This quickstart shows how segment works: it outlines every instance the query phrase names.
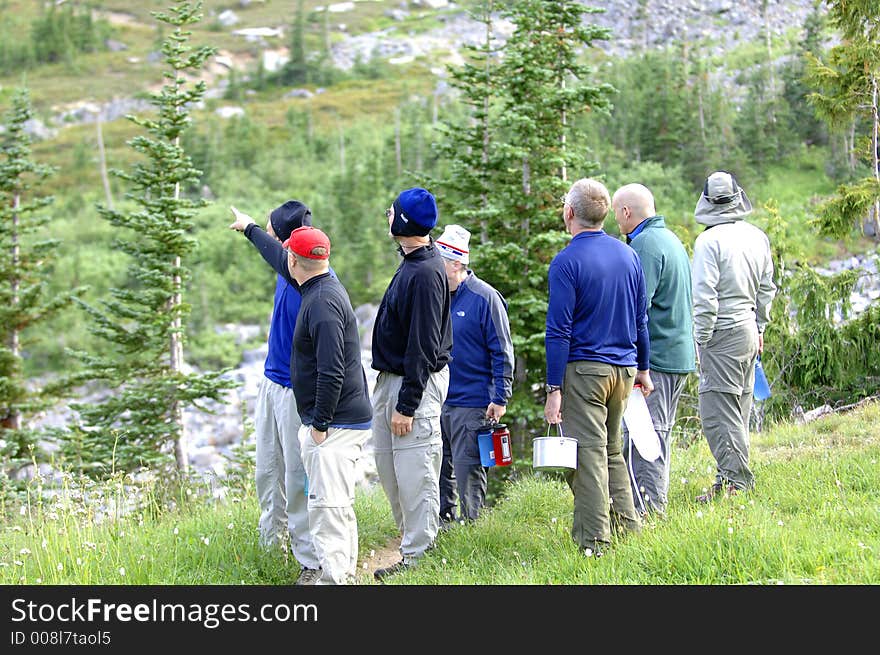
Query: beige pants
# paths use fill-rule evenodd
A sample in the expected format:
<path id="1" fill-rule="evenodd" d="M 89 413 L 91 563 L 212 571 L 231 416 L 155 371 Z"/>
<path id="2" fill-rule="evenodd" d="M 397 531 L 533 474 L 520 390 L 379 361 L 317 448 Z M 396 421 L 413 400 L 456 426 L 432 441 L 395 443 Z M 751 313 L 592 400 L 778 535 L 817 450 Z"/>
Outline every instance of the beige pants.
<path id="1" fill-rule="evenodd" d="M 259 386 L 255 408 L 255 419 L 256 461 L 255 482 L 261 513 L 259 520 L 259 535 L 261 544 L 267 547 L 273 547 L 279 544 L 285 530 L 289 532 L 291 550 L 302 567 L 317 568 L 318 562 L 309 532 L 307 503 L 304 491 L 305 475 L 297 433 L 301 425 L 292 390 L 263 377 Z"/>
<path id="2" fill-rule="evenodd" d="M 358 551 L 358 535 L 356 518 L 353 507 L 356 482 L 356 466 L 364 446 L 372 431 L 360 429 L 329 428 L 327 438 L 319 445 L 312 439 L 310 426 L 302 426 L 299 431 L 303 460 L 308 478 L 308 513 L 311 538 L 323 572 L 318 584 L 347 584 L 354 581 Z"/>
<path id="3" fill-rule="evenodd" d="M 442 455 L 442 440 L 440 422 L 441 409 L 448 390 L 449 375 L 448 367 L 430 375 L 419 406 L 414 413 L 412 430 L 404 436 L 394 436 L 391 431 L 391 418 L 396 406 L 398 394 L 403 377 L 385 372 L 379 374 L 373 394 L 373 422 L 374 454 L 380 481 L 387 496 L 397 525 L 402 535 L 400 550 L 404 560 L 409 563 L 419 559 L 433 543 L 439 529 L 439 478 Z"/>

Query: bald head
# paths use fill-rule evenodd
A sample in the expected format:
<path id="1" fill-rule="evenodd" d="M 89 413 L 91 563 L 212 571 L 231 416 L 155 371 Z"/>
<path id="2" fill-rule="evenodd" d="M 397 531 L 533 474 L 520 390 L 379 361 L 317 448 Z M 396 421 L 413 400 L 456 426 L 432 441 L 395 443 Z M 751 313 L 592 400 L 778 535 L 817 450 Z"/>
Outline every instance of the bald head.
<path id="1" fill-rule="evenodd" d="M 655 215 L 656 211 L 653 196 L 650 190 L 642 184 L 632 183 L 620 187 L 614 194 L 612 198 L 612 206 L 619 228 L 624 235 L 632 231 L 643 221 L 647 218 Z"/>

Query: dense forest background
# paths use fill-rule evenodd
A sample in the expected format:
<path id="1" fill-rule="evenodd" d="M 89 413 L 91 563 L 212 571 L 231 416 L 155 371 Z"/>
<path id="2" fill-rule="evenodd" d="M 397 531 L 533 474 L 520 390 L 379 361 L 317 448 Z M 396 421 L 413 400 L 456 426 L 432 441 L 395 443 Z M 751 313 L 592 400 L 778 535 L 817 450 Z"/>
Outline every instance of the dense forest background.
<path id="1" fill-rule="evenodd" d="M 627 182 L 641 182 L 653 190 L 660 211 L 690 251 L 698 231 L 692 212 L 706 174 L 719 169 L 733 171 L 756 207 L 752 220 L 771 236 L 780 289 L 763 361 L 775 389 L 765 411 L 779 420 L 816 405 L 850 403 L 880 391 L 880 362 L 875 345 L 880 315 L 876 301 L 851 312 L 852 291 L 876 287 L 877 267 L 828 275 L 829 261 L 871 261 L 877 250 L 877 87 L 880 10 L 870 2 L 704 2 L 685 11 L 659 1 L 588 3 L 607 12 L 591 13 L 579 2 L 356 2 L 326 6 L 308 0 L 205 2 L 186 25 L 185 46 L 210 49 L 190 69 L 170 67 L 183 85 L 205 84 L 194 96 L 150 101 L 167 81 L 174 26 L 150 15 L 170 2 L 51 2 L 0 0 L 0 109 L 11 114 L 0 140 L 12 162 L 15 112 L 28 110 L 21 132 L 39 169 L 17 170 L 30 180 L 24 196 L 34 206 L 13 204 L 13 186 L 0 187 L 8 226 L 26 209 L 34 223 L 19 243 L 39 255 L 30 284 L 51 306 L 25 322 L 8 311 L 1 317 L 8 342 L 16 334 L 17 360 L 6 352 L 0 412 L 7 412 L 0 443 L 7 473 L 45 455 L 38 446 L 48 437 L 27 432 L 27 418 L 54 398 L 74 396 L 95 374 L 96 358 L 119 356 L 112 366 L 123 372 L 133 351 L 108 347 L 109 327 L 95 329 L 96 313 L 112 297 L 150 290 L 133 265 L 136 244 L 151 216 L 185 216 L 187 229 L 167 223 L 182 245 L 181 306 L 162 334 L 180 334 L 184 368 L 204 377 L 237 364 L 243 350 L 264 340 L 265 331 L 243 344 L 228 325 L 267 324 L 273 275 L 244 239 L 229 230 L 231 203 L 260 220 L 287 198 L 303 199 L 334 244 L 332 263 L 356 307 L 378 302 L 399 261 L 383 213 L 400 189 L 417 184 L 436 192 L 442 223 L 460 222 L 474 233 L 472 267 L 508 297 L 517 353 L 517 391 L 510 412 L 523 436 L 540 419 L 546 267 L 565 242 L 559 198 L 575 178 L 595 175 L 612 190 Z M 159 143 L 175 144 L 185 156 L 173 206 L 157 208 L 160 187 L 143 183 L 149 162 L 162 162 L 162 148 L 133 147 L 149 126 L 124 116 L 160 117 L 164 106 L 187 120 L 152 128 Z M 109 429 L 119 416 L 95 416 L 95 425 L 81 429 L 72 454 L 89 446 L 83 435 Z M 112 318 L 123 333 L 143 317 L 126 310 Z M 194 402 L 218 391 L 202 389 L 179 402 Z M 135 449 L 127 466 L 151 461 Z M 3 296 L 8 309 L 21 289 Z M 14 407 L 24 422 L 9 424 Z M 612 215 L 605 230 L 618 234 Z M 694 417 L 685 401 L 681 415 Z"/>

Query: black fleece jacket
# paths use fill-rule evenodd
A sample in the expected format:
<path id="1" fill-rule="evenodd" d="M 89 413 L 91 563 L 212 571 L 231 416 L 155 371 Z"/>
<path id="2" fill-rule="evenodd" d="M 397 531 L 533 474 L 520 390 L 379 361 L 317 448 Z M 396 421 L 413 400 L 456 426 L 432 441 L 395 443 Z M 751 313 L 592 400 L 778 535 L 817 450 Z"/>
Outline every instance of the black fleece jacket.
<path id="1" fill-rule="evenodd" d="M 395 409 L 404 416 L 412 416 L 419 405 L 430 373 L 439 371 L 451 361 L 452 333 L 450 319 L 450 295 L 443 260 L 430 240 L 430 244 L 405 255 L 382 299 L 375 321 L 372 339 L 372 368 L 404 377 Z"/>
<path id="2" fill-rule="evenodd" d="M 361 362 L 360 342 L 356 319 L 347 292 L 337 278 L 330 272 L 311 278 L 300 287 L 292 277 L 287 266 L 287 256 L 282 246 L 264 231 L 252 223 L 245 231 L 245 236 L 253 242 L 268 264 L 298 289 L 303 297 L 294 331 L 291 358 L 291 384 L 296 400 L 298 413 L 304 425 L 310 425 L 320 431 L 325 431 L 329 426 L 367 428 L 371 425 L 372 411 L 366 378 Z"/>

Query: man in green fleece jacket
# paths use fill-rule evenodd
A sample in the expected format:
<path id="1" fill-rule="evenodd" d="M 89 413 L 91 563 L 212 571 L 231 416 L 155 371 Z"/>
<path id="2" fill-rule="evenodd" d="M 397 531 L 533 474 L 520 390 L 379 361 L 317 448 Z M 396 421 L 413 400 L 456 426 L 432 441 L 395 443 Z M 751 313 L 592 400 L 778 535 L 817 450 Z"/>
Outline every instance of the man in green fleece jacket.
<path id="1" fill-rule="evenodd" d="M 625 429 L 623 452 L 629 469 L 636 509 L 643 513 L 652 512 L 664 513 L 667 505 L 670 463 L 670 433 L 675 422 L 677 407 L 688 373 L 695 370 L 695 348 L 693 339 L 691 269 L 688 255 L 679 239 L 665 225 L 664 217 L 656 214 L 654 199 L 650 190 L 641 184 L 627 184 L 616 191 L 612 199 L 612 206 L 620 231 L 639 256 L 644 272 L 648 305 L 648 326 L 650 341 L 650 367 L 655 389 L 646 399 L 653 424 L 660 440 L 660 456 L 651 462 L 643 458 L 633 444 Z"/>

